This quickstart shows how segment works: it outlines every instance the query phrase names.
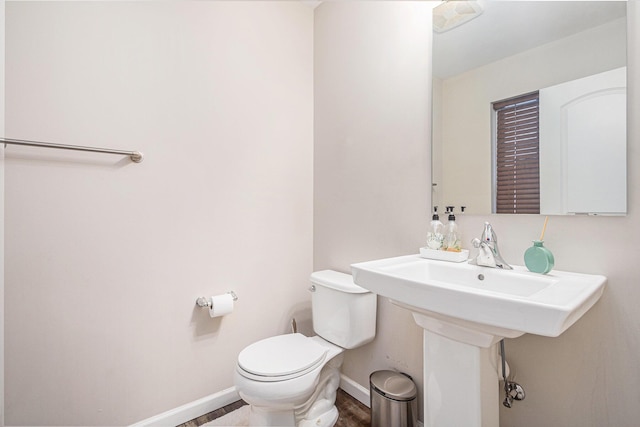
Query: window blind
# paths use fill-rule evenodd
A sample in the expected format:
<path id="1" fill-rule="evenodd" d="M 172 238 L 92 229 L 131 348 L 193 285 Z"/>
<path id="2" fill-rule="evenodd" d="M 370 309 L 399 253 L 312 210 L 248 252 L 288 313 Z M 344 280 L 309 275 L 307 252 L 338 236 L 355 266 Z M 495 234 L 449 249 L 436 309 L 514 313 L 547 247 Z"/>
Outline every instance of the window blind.
<path id="1" fill-rule="evenodd" d="M 496 113 L 496 187 L 495 191 L 496 199 L 496 213 L 535 214 L 540 212 L 539 146 L 539 99 L 538 92 L 528 94 L 493 103 L 493 107 Z"/>

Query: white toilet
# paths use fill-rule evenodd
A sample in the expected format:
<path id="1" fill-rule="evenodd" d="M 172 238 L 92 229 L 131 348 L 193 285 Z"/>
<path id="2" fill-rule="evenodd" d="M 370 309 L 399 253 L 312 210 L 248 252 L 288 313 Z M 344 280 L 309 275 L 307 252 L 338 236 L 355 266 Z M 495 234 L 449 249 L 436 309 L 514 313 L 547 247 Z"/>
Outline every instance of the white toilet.
<path id="1" fill-rule="evenodd" d="M 250 406 L 250 426 L 270 426 L 329 427 L 334 425 L 338 417 L 338 412 L 335 406 L 335 399 L 340 380 L 339 372 L 342 362 L 344 349 L 352 349 L 372 341 L 375 336 L 376 314 L 376 295 L 354 284 L 351 275 L 324 269 L 311 275 L 313 327 L 317 336 L 309 337 L 296 333 L 270 337 L 250 345 L 240 352 L 234 378 L 235 384 L 240 395 Z"/>

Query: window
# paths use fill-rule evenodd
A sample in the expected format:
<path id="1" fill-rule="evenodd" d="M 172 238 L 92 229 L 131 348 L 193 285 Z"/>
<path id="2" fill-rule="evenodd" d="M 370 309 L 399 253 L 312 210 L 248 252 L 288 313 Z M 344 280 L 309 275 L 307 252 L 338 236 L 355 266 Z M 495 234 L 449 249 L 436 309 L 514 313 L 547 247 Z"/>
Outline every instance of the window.
<path id="1" fill-rule="evenodd" d="M 495 126 L 495 213 L 530 214 L 538 214 L 540 210 L 539 148 L 539 99 L 538 92 L 528 94 L 492 103 L 496 119 Z"/>

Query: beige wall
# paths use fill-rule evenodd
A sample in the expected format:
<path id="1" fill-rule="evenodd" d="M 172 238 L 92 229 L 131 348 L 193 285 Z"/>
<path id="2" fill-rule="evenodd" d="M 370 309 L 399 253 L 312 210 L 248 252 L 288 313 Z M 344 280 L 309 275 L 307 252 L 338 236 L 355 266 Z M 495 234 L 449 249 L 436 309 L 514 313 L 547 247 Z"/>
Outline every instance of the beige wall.
<path id="1" fill-rule="evenodd" d="M 428 89 L 417 76 L 421 73 L 430 79 L 429 63 L 420 63 L 421 49 L 426 48 L 430 36 L 418 27 L 414 36 L 405 35 L 415 49 L 415 67 L 407 67 L 394 78 L 380 74 L 410 60 L 391 45 L 398 39 L 393 23 L 397 16 L 381 10 L 388 6 L 379 3 L 346 5 L 327 3 L 316 10 L 316 74 L 314 267 L 330 267 L 346 271 L 353 262 L 415 252 L 424 241 L 430 189 L 428 153 L 429 137 Z M 629 2 L 629 177 L 629 214 L 625 217 L 551 217 L 545 237 L 547 246 L 555 253 L 557 269 L 603 274 L 610 278 L 602 300 L 574 326 L 558 338 L 527 336 L 506 341 L 507 354 L 518 381 L 526 388 L 527 400 L 515 404 L 513 409 L 501 408 L 501 426 L 533 427 L 546 426 L 637 427 L 640 396 L 640 370 L 637 366 L 640 352 L 640 289 L 638 283 L 640 184 L 639 162 L 640 68 L 640 9 L 637 2 Z M 421 335 L 408 314 L 379 298 L 379 334 L 374 342 L 347 355 L 344 372 L 366 386 L 368 373 L 381 368 L 394 368 L 420 376 L 422 355 Z M 483 221 L 491 220 L 499 236 L 503 255 L 510 263 L 523 264 L 522 254 L 542 229 L 542 216 L 468 215 L 458 221 L 466 242 L 480 234 Z M 392 102 L 406 96 L 401 110 Z M 464 410 L 464 398 L 461 394 L 460 409 Z"/>
<path id="2" fill-rule="evenodd" d="M 438 206 L 438 213 L 441 214 L 446 211 L 446 206 L 443 195 L 443 169 L 442 118 L 442 108 L 443 84 L 442 79 L 434 77 L 432 83 L 432 115 L 431 126 L 432 130 L 431 135 L 431 160 L 432 171 L 431 180 L 432 184 L 431 197 L 431 206 Z M 442 221 L 447 219 L 445 215 L 439 218 Z"/>
<path id="3" fill-rule="evenodd" d="M 11 137 L 144 151 L 146 160 L 138 165 L 120 157 L 13 147 L 7 148 L 5 201 L 6 205 L 6 425 L 121 425 L 132 423 L 233 386 L 232 375 L 238 351 L 257 339 L 288 331 L 291 315 L 309 316 L 308 276 L 312 269 L 312 231 L 313 9 L 298 2 L 6 2 L 6 135 Z M 234 290 L 240 298 L 232 315 L 215 320 L 193 305 L 197 297 Z"/>
<path id="4" fill-rule="evenodd" d="M 5 392 L 4 369 L 4 295 L 5 291 L 4 282 L 4 256 L 0 257 L 0 341 L 3 345 L 0 351 L 0 427 L 4 426 L 4 396 Z M 5 35 L 3 30 L 0 33 L 0 135 L 4 135 L 4 117 L 5 81 L 4 77 L 5 47 Z M 0 150 L 0 249 L 4 248 L 4 146 Z M 5 3 L 3 0 L 0 4 L 0 23 L 2 28 L 4 28 L 5 20 Z M 4 249 L 0 250 L 0 254 L 4 255 Z"/>
<path id="5" fill-rule="evenodd" d="M 331 268 L 349 273 L 350 263 L 415 252 L 425 238 L 429 200 L 430 161 L 429 157 L 430 79 L 430 39 L 431 5 L 427 2 L 395 2 L 326 2 L 317 8 L 315 14 L 315 47 L 314 232 L 314 269 Z M 379 297 L 378 308 L 377 338 L 370 344 L 347 353 L 343 373 L 368 388 L 368 375 L 374 370 L 390 368 L 406 372 L 422 385 L 422 331 L 413 321 L 410 314 Z"/>

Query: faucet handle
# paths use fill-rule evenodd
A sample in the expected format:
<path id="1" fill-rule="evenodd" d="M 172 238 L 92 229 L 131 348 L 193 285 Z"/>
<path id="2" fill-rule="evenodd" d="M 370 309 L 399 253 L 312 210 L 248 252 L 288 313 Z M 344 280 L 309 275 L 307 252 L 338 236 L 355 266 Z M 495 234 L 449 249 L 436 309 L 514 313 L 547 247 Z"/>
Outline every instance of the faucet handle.
<path id="1" fill-rule="evenodd" d="M 492 228 L 491 224 L 489 222 L 485 222 L 484 225 L 484 229 L 481 237 L 482 241 L 489 242 L 496 242 L 497 238 L 495 233 Z"/>
<path id="2" fill-rule="evenodd" d="M 474 248 L 479 248 L 481 245 L 481 240 L 477 238 L 473 238 L 471 241 L 471 245 L 472 244 Z"/>

